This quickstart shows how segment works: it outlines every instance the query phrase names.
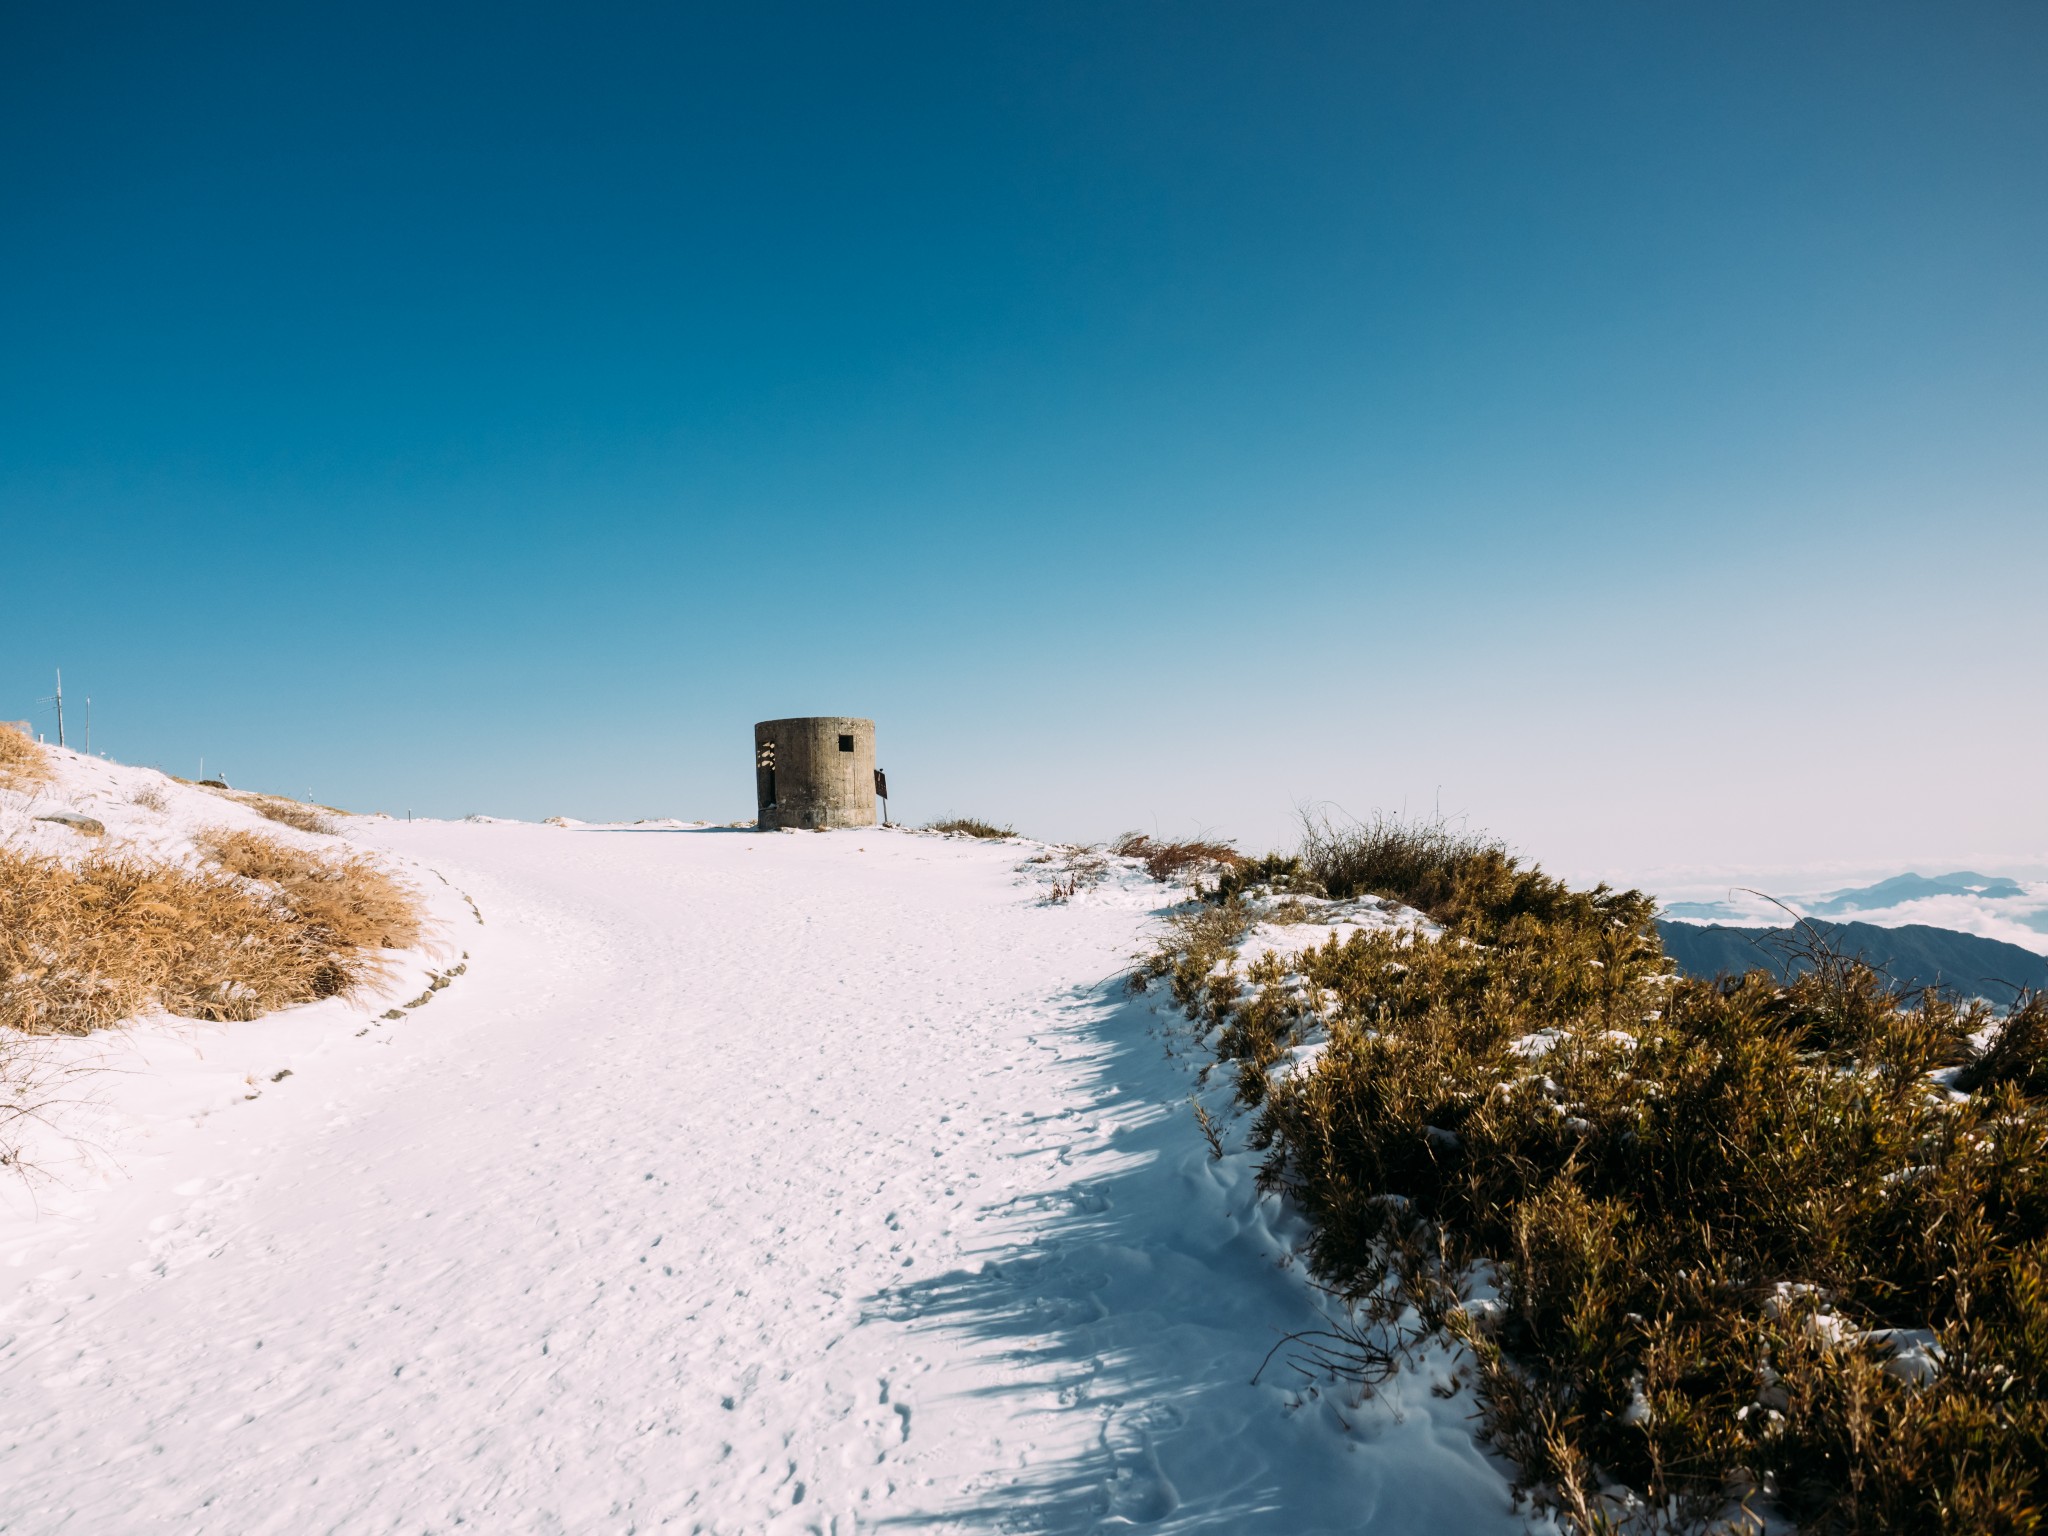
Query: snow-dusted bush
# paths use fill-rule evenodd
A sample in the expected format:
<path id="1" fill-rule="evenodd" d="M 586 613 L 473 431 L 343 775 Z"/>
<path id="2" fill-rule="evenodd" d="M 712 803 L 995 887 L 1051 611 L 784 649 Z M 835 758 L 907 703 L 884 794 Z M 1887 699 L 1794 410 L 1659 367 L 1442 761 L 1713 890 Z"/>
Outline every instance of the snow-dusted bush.
<path id="1" fill-rule="evenodd" d="M 2033 997 L 1998 1027 L 1984 1006 L 1898 993 L 1866 967 L 1830 958 L 1788 986 L 1761 972 L 1717 982 L 1679 980 L 1663 962 L 1650 901 L 1639 893 L 1569 889 L 1488 841 L 1382 825 L 1341 840 L 1315 837 L 1287 870 L 1294 887 L 1400 897 L 1448 930 L 1368 931 L 1293 956 L 1268 952 L 1240 975 L 1232 950 L 1259 914 L 1253 889 L 1183 916 L 1141 974 L 1164 977 L 1237 1071 L 1268 1189 L 1284 1192 L 1310 1220 L 1313 1269 L 1391 1336 L 1450 1335 L 1466 1343 L 1484 1425 L 1567 1522 L 1580 1530 L 1700 1526 L 1739 1499 L 1772 1500 L 1814 1531 L 2030 1530 L 2048 1511 L 2048 1079 L 2048 1001 Z"/>

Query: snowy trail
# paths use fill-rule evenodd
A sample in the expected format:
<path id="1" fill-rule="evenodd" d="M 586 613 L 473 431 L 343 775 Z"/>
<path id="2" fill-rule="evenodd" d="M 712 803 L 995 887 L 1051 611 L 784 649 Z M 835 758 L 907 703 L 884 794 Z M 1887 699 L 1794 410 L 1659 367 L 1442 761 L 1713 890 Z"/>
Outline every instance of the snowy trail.
<path id="1" fill-rule="evenodd" d="M 424 1010 L 235 1108 L 46 1241 L 0 1286 L 0 1529 L 12 1531 L 821 1531 L 1514 1531 L 1503 1482 L 1418 1380 L 1360 1406 L 1248 1380 L 1280 1333 L 1317 1322 L 1298 1279 L 1277 1266 L 1263 1207 L 1204 1154 L 1148 1009 L 1106 984 L 1136 947 L 1157 893 L 1115 885 L 1065 906 L 1037 905 L 1015 849 L 888 833 L 793 835 L 388 823 L 373 835 L 474 895 L 487 921 L 450 936 L 473 955 L 468 973 Z"/>

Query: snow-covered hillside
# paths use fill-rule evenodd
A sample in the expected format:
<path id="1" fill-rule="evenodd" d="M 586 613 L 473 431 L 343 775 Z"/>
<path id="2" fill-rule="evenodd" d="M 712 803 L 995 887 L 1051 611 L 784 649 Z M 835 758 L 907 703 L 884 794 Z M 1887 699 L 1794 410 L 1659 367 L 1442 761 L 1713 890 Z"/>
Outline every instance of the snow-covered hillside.
<path id="1" fill-rule="evenodd" d="M 400 1020 L 334 1001 L 227 1027 L 151 1024 L 113 1038 L 97 1163 L 8 1215 L 0 1287 L 0 1529 L 31 1531 L 865 1531 L 1507 1532 L 1519 1529 L 1502 1475 L 1472 1444 L 1466 1399 L 1437 1400 L 1426 1377 L 1403 1378 L 1371 1398 L 1263 1361 L 1284 1337 L 1325 1321 L 1240 1158 L 1212 1161 L 1187 1102 L 1194 1072 L 1178 1024 L 1119 985 L 1167 896 L 1128 866 L 1054 904 L 1036 847 L 887 832 L 764 835 L 716 829 L 351 821 L 346 837 L 390 852 L 434 898 L 440 945 L 395 992 L 468 953 L 461 979 Z M 67 779 L 72 804 L 126 836 L 132 792 L 109 766 L 104 791 Z M 176 1074 L 212 1074 L 206 1093 L 173 1093 Z"/>
<path id="2" fill-rule="evenodd" d="M 97 846 L 180 860 L 195 858 L 194 836 L 205 828 L 257 830 L 305 847 L 334 847 L 333 837 L 299 831 L 260 815 L 249 802 L 267 797 L 220 791 L 176 779 L 156 769 L 123 764 L 46 744 L 40 749 L 50 777 L 41 783 L 0 784 L 0 843 L 71 859 Z M 100 824 L 104 834 L 90 837 L 58 818 L 84 818 Z M 334 817 L 336 830 L 365 825 L 371 818 Z"/>
<path id="3" fill-rule="evenodd" d="M 18 1243 L 39 1244 L 75 1212 L 128 1185 L 131 1169 L 174 1154 L 210 1116 L 255 1102 L 277 1081 L 337 1054 L 350 1058 L 384 1043 L 392 1023 L 380 1015 L 423 994 L 461 961 L 475 918 L 461 893 L 414 859 L 379 851 L 419 900 L 426 920 L 423 948 L 387 956 L 387 979 L 375 988 L 231 1026 L 204 1025 L 154 1012 L 117 1031 L 15 1042 L 12 1053 L 55 1097 L 51 1123 L 13 1128 L 42 1177 L 30 1182 L 0 1177 L 0 1258 L 20 1264 Z M 194 840 L 209 829 L 253 832 L 320 853 L 349 852 L 380 818 L 333 817 L 334 834 L 299 830 L 262 816 L 247 800 L 172 778 L 161 772 L 45 746 L 46 781 L 0 786 L 0 846 L 77 862 L 95 850 L 184 864 L 202 861 Z"/>

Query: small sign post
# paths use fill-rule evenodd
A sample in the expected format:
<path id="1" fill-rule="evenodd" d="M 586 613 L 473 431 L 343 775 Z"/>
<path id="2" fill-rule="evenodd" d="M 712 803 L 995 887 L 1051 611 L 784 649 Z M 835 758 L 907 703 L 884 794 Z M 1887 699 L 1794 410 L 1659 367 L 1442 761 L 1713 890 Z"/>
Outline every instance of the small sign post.
<path id="1" fill-rule="evenodd" d="M 879 768 L 874 771 L 875 791 L 883 806 L 883 826 L 890 825 L 887 805 L 889 792 L 885 772 Z"/>

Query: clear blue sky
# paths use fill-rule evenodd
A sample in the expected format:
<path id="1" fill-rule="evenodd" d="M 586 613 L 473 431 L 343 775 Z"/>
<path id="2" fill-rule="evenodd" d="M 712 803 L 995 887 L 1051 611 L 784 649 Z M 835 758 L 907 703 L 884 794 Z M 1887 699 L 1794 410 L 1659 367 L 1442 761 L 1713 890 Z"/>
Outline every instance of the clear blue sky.
<path id="1" fill-rule="evenodd" d="M 748 815 L 750 723 L 796 712 L 872 714 L 903 815 L 980 812 L 1052 837 L 1208 827 L 1259 845 L 1283 839 L 1296 801 L 1459 812 L 1564 869 L 2048 857 L 2048 8 L 2012 4 L 1353 4 L 11 6 L 0 27 L 0 719 L 29 713 L 59 664 L 112 756 L 401 813 Z"/>

